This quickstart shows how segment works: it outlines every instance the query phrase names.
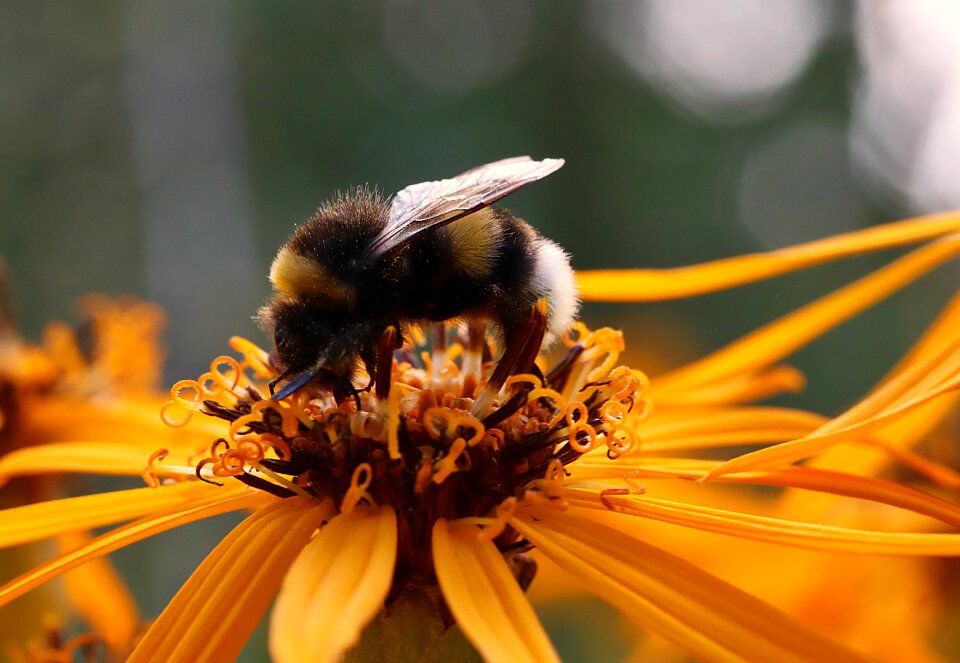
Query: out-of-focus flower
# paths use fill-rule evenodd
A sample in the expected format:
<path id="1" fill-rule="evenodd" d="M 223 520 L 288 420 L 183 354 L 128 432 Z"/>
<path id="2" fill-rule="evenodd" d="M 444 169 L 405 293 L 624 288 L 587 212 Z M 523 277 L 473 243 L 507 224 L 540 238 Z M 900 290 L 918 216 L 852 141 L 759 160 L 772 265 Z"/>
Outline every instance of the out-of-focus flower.
<path id="1" fill-rule="evenodd" d="M 385 336 L 372 389 L 338 398 L 320 387 L 308 387 L 281 401 L 267 398 L 266 382 L 277 376 L 266 352 L 239 338 L 230 344 L 243 358 L 217 357 L 207 375 L 175 384 L 161 415 L 172 426 L 193 426 L 200 412 L 226 421 L 203 455 L 181 439 L 154 452 L 146 465 L 122 451 L 68 458 L 57 448 L 24 449 L 16 464 L 0 461 L 0 476 L 51 470 L 142 474 L 150 487 L 60 500 L 0 512 L 0 544 L 11 545 L 77 529 L 131 521 L 0 587 L 0 601 L 10 601 L 73 567 L 169 528 L 240 508 L 254 511 L 207 557 L 140 641 L 130 660 L 198 661 L 234 659 L 277 594 L 271 621 L 271 651 L 276 661 L 335 660 L 355 646 L 361 659 L 389 648 L 395 660 L 446 658 L 455 644 L 438 634 L 454 623 L 486 660 L 556 660 L 556 654 L 522 591 L 535 571 L 526 553 L 533 548 L 632 619 L 702 660 L 862 660 L 859 654 L 669 551 L 670 537 L 649 536 L 653 521 L 686 527 L 711 545 L 739 549 L 742 540 L 819 551 L 919 557 L 960 555 L 960 507 L 899 483 L 815 463 L 854 441 L 933 475 L 950 471 L 918 456 L 896 427 L 934 424 L 960 385 L 960 341 L 956 333 L 957 298 L 899 366 L 860 402 L 833 420 L 805 411 L 751 404 L 804 383 L 798 372 L 779 363 L 785 356 L 960 252 L 960 217 L 944 216 L 894 224 L 788 249 L 677 270 L 581 274 L 584 295 L 594 299 L 663 299 L 714 291 L 857 253 L 924 241 L 930 242 L 895 262 L 693 364 L 654 379 L 617 363 L 624 344 L 617 331 L 576 326 L 567 338 L 567 352 L 553 366 L 533 365 L 546 326 L 543 308 L 532 311 L 524 340 L 508 347 L 495 367 L 481 329 L 451 338 L 444 327 L 434 331 L 432 351 L 418 356 L 412 346 L 393 354 L 396 329 Z M 804 513 L 745 494 L 726 505 L 709 496 L 731 482 L 852 497 L 876 509 L 891 508 L 926 519 L 900 532 L 803 520 Z M 760 444 L 757 451 L 716 461 L 714 453 Z M 704 482 L 682 496 L 657 488 L 661 483 L 690 487 L 692 479 Z"/>
<path id="2" fill-rule="evenodd" d="M 140 436 L 152 440 L 170 435 L 154 413 L 161 402 L 158 387 L 163 356 L 158 338 L 166 320 L 158 307 L 131 299 L 116 300 L 92 294 L 78 304 L 84 321 L 76 331 L 61 321 L 46 326 L 42 346 L 29 345 L 18 334 L 7 306 L 0 311 L 0 455 L 15 466 L 20 452 L 39 445 L 65 450 L 81 448 L 85 454 L 95 452 L 98 444 L 108 440 L 131 442 Z M 74 652 L 116 658 L 129 652 L 140 626 L 137 607 L 120 578 L 106 560 L 99 560 L 67 574 L 57 592 L 50 588 L 0 611 L 0 652 L 9 659 L 29 661 L 72 660 Z M 15 478 L 0 481 L 0 504 L 5 508 L 52 500 L 63 495 L 63 482 L 49 471 L 33 472 L 26 468 Z M 52 546 L 39 542 L 2 551 L 5 576 L 25 571 L 55 554 L 86 545 L 90 536 L 79 530 L 60 533 Z M 71 616 L 81 617 L 92 632 L 68 638 Z"/>

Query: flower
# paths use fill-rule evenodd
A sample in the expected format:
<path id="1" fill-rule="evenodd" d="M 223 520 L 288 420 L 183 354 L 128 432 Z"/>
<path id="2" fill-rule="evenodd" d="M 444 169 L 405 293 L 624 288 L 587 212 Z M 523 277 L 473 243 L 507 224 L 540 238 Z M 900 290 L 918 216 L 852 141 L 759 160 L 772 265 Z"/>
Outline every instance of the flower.
<path id="1" fill-rule="evenodd" d="M 159 341 L 166 317 L 158 307 L 130 298 L 113 299 L 100 295 L 90 295 L 77 302 L 82 321 L 76 331 L 63 321 L 46 325 L 41 346 L 32 345 L 23 340 L 13 325 L 12 311 L 0 309 L 0 450 L 6 462 L 16 465 L 20 452 L 40 446 L 47 450 L 95 455 L 105 439 L 128 443 L 138 437 L 148 437 L 152 445 L 170 435 L 169 429 L 156 419 L 155 412 L 163 401 L 158 388 L 163 357 Z M 31 602 L 0 609 L 0 649 L 10 660 L 72 660 L 72 650 L 104 652 L 114 660 L 128 653 L 141 626 L 135 603 L 116 571 L 104 560 L 97 560 L 64 576 L 63 597 L 53 592 L 36 592 Z M 25 464 L 10 481 L 0 480 L 0 503 L 4 508 L 57 499 L 67 490 L 62 476 L 49 475 L 50 468 L 32 469 Z M 5 572 L 27 571 L 54 551 L 40 542 L 2 552 Z M 65 552 L 88 543 L 90 536 L 82 531 L 65 531 L 57 536 L 55 548 Z M 79 617 L 92 631 L 71 637 L 71 617 Z"/>
<path id="2" fill-rule="evenodd" d="M 72 530 L 130 521 L 0 587 L 0 601 L 8 602 L 67 570 L 158 532 L 230 511 L 253 510 L 202 563 L 143 637 L 129 660 L 232 660 L 276 596 L 269 643 L 274 660 L 335 660 L 379 630 L 382 622 L 417 614 L 389 645 L 397 657 L 435 624 L 456 625 L 487 661 L 558 659 L 522 590 L 534 570 L 527 552 L 534 549 L 626 615 L 702 660 L 863 660 L 857 652 L 791 619 L 783 612 L 664 549 L 648 527 L 651 520 L 741 539 L 822 551 L 927 557 L 960 555 L 960 506 L 874 475 L 875 451 L 939 481 L 957 475 L 912 448 L 956 402 L 960 378 L 959 295 L 902 362 L 854 407 L 831 419 L 806 411 L 752 404 L 769 396 L 802 387 L 802 375 L 778 362 L 793 351 L 960 252 L 960 217 L 944 215 L 894 224 L 779 251 L 676 270 L 582 273 L 581 282 L 586 298 L 653 299 L 701 294 L 858 253 L 912 243 L 929 242 L 878 271 L 692 364 L 655 379 L 617 363 L 624 344 L 620 332 L 577 325 L 566 338 L 567 351 L 553 364 L 534 364 L 546 324 L 543 307 L 532 310 L 523 340 L 505 349 L 498 363 L 481 330 L 433 329 L 432 351 L 418 355 L 413 344 L 394 354 L 396 328 L 384 337 L 375 376 L 367 391 L 339 395 L 313 386 L 280 401 L 269 398 L 266 383 L 277 376 L 267 353 L 244 339 L 230 341 L 240 358 L 218 357 L 200 379 L 176 383 L 161 415 L 170 426 L 191 428 L 221 419 L 221 429 L 199 450 L 195 434 L 169 439 L 144 462 L 115 442 L 85 455 L 39 446 L 0 460 L 0 477 L 53 470 L 143 475 L 149 487 L 52 501 L 0 511 L 0 544 L 8 546 Z M 747 494 L 734 501 L 710 491 L 729 483 L 774 486 L 890 506 L 925 519 L 900 532 L 803 521 L 817 505 L 767 502 Z M 756 451 L 713 461 L 710 451 L 735 450 L 743 444 L 762 445 Z M 682 499 L 660 484 L 696 487 Z"/>

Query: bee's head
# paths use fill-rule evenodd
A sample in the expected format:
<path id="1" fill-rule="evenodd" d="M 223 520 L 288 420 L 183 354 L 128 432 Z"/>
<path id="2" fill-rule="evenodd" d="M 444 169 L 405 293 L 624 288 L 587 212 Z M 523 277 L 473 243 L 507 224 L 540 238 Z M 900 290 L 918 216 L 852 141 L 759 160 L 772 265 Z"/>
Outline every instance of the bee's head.
<path id="1" fill-rule="evenodd" d="M 353 374 L 361 340 L 354 325 L 344 319 L 343 314 L 315 302 L 278 297 L 262 308 L 257 318 L 265 331 L 273 336 L 277 358 L 287 372 L 295 374 L 310 370 L 318 374 L 329 374 L 331 381 L 349 380 Z"/>

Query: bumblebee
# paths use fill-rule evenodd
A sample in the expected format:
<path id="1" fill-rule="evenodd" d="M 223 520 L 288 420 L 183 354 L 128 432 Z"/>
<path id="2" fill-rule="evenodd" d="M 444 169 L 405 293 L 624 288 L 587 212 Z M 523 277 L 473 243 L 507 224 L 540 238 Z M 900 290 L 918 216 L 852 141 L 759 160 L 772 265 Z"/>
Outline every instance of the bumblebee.
<path id="1" fill-rule="evenodd" d="M 579 303 L 567 253 L 507 210 L 488 207 L 509 194 L 556 171 L 565 163 L 561 158 L 537 161 L 525 156 L 502 160 L 471 169 L 453 178 L 410 185 L 388 200 L 365 186 L 329 201 L 297 228 L 272 262 L 270 277 L 275 293 L 257 316 L 262 329 L 273 337 L 280 378 L 291 378 L 274 397 L 283 398 L 314 379 L 350 389 L 358 358 L 373 378 L 379 341 L 388 327 L 402 329 L 404 323 L 440 322 L 456 318 L 479 324 L 493 323 L 507 346 L 529 318 L 530 308 L 543 298 L 547 301 L 548 338 L 559 333 L 574 319 Z"/>

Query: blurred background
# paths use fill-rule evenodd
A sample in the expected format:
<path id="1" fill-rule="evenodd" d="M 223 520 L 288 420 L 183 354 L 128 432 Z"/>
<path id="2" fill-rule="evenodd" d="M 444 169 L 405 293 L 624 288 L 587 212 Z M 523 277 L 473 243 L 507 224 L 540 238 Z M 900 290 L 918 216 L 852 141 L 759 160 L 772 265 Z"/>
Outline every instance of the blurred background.
<path id="1" fill-rule="evenodd" d="M 505 201 L 508 207 L 572 252 L 575 268 L 667 267 L 774 248 L 960 204 L 960 5 L 949 0 L 862 2 L 815 0 L 652 0 L 643 2 L 495 0 L 361 0 L 354 2 L 157 2 L 129 0 L 91 4 L 5 3 L 0 10 L 0 254 L 7 263 L 15 310 L 25 335 L 37 339 L 45 321 L 70 317 L 73 300 L 86 293 L 133 294 L 161 304 L 169 314 L 167 382 L 201 373 L 234 333 L 264 341 L 250 318 L 270 292 L 266 276 L 270 260 L 294 227 L 336 190 L 369 181 L 388 192 L 508 156 L 565 157 L 564 169 Z M 887 261 L 875 255 L 688 302 L 627 306 L 585 305 L 587 324 L 623 327 L 634 364 L 655 373 L 721 345 Z M 955 288 L 960 271 L 950 266 L 798 354 L 794 361 L 811 379 L 809 392 L 786 401 L 834 414 L 865 390 L 910 343 Z M 206 524 L 118 555 L 153 615 L 219 535 Z M 564 650 L 570 661 L 590 650 L 574 640 Z M 560 634 L 564 616 L 547 616 L 550 629 Z M 264 657 L 261 641 L 251 646 L 248 661 Z M 209 544 L 183 545 L 189 537 L 209 537 Z M 616 631 L 612 612 L 597 618 Z"/>

